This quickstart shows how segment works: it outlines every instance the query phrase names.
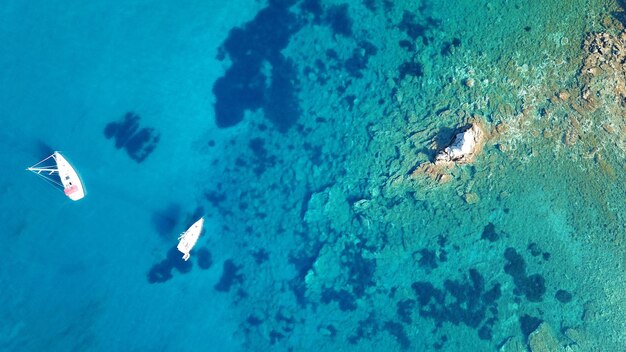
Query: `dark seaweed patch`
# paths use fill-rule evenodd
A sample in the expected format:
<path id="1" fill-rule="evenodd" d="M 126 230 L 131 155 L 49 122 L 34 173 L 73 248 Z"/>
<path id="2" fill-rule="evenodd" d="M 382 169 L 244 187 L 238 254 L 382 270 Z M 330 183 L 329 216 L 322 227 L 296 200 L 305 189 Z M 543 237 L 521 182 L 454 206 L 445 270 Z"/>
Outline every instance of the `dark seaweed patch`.
<path id="1" fill-rule="evenodd" d="M 572 294 L 566 290 L 558 289 L 555 294 L 555 298 L 560 302 L 563 303 L 567 303 L 571 302 L 572 298 Z"/>
<path id="2" fill-rule="evenodd" d="M 399 75 L 399 79 L 401 80 L 405 78 L 407 76 L 418 77 L 422 77 L 423 75 L 423 65 L 418 62 L 408 61 L 403 63 L 398 67 Z"/>
<path id="3" fill-rule="evenodd" d="M 272 330 L 269 335 L 270 340 L 270 344 L 273 345 L 277 342 L 285 337 L 285 335 L 281 333 L 276 331 L 277 330 Z"/>
<path id="4" fill-rule="evenodd" d="M 482 300 L 486 305 L 493 306 L 496 301 L 500 297 L 501 293 L 499 284 L 496 284 L 489 290 L 485 292 L 482 296 Z"/>
<path id="5" fill-rule="evenodd" d="M 529 252 L 530 252 L 532 256 L 538 256 L 542 254 L 542 252 L 538 244 L 534 242 L 532 242 L 528 244 L 527 248 Z"/>
<path id="6" fill-rule="evenodd" d="M 444 346 L 448 339 L 447 335 L 442 335 L 439 341 L 432 345 L 435 350 L 441 350 Z"/>
<path id="7" fill-rule="evenodd" d="M 211 254 L 208 249 L 204 248 L 200 248 L 197 252 L 197 261 L 198 265 L 201 269 L 205 270 L 209 269 L 212 265 L 212 258 Z"/>
<path id="8" fill-rule="evenodd" d="M 306 66 L 303 70 L 303 76 L 307 77 L 314 80 L 321 85 L 325 85 L 329 80 L 330 78 L 326 63 L 319 59 L 316 59 L 314 67 Z"/>
<path id="9" fill-rule="evenodd" d="M 210 202 L 214 207 L 219 207 L 225 200 L 226 202 L 226 197 L 225 193 L 217 190 L 215 191 L 209 191 L 205 192 L 205 196 L 206 200 Z"/>
<path id="10" fill-rule="evenodd" d="M 366 68 L 370 57 L 376 55 L 377 51 L 378 51 L 377 47 L 367 40 L 363 40 L 358 43 L 357 47 L 353 50 L 353 54 L 349 59 L 345 61 L 345 68 L 349 75 L 353 77 L 359 78 L 363 77 L 362 71 Z"/>
<path id="11" fill-rule="evenodd" d="M 405 10 L 401 21 L 397 28 L 403 31 L 415 42 L 418 38 L 421 38 L 424 45 L 428 45 L 431 39 L 427 35 L 428 30 L 439 25 L 438 21 L 430 17 L 425 17 L 423 24 L 419 21 L 416 14 L 409 11 Z"/>
<path id="12" fill-rule="evenodd" d="M 280 328 L 282 332 L 288 333 L 292 332 L 294 330 L 296 321 L 294 317 L 290 314 L 289 314 L 282 310 L 280 310 L 275 316 L 276 325 Z"/>
<path id="13" fill-rule="evenodd" d="M 545 281 L 544 277 L 538 274 L 534 274 L 527 277 L 524 290 L 527 299 L 532 302 L 539 302 L 543 300 L 542 295 L 546 292 Z"/>
<path id="14" fill-rule="evenodd" d="M 438 267 L 437 258 L 435 252 L 426 248 L 422 249 L 418 251 L 420 257 L 418 261 L 419 266 L 429 272 L 434 269 Z"/>
<path id="15" fill-rule="evenodd" d="M 331 302 L 337 302 L 341 311 L 353 311 L 357 309 L 356 301 L 355 297 L 351 293 L 344 289 L 338 290 L 339 291 L 329 288 L 324 288 L 321 295 L 321 303 L 325 304 L 329 304 Z"/>
<path id="16" fill-rule="evenodd" d="M 476 330 L 485 337 L 497 320 L 497 300 L 500 296 L 500 284 L 496 283 L 489 290 L 485 291 L 485 282 L 481 274 L 476 269 L 469 269 L 469 276 L 460 281 L 448 279 L 444 281 L 444 289 L 438 289 L 428 282 L 420 281 L 412 284 L 412 288 L 417 298 L 419 312 L 420 316 L 433 319 L 437 327 L 441 327 L 443 323 L 449 322 L 455 325 L 462 323 Z"/>
<path id="17" fill-rule="evenodd" d="M 409 52 L 414 52 L 415 50 L 415 46 L 412 41 L 406 40 L 400 40 L 398 44 L 399 44 L 400 47 L 408 51 Z"/>
<path id="18" fill-rule="evenodd" d="M 369 11 L 374 12 L 376 11 L 376 1 L 374 0 L 362 0 L 363 4 Z"/>
<path id="19" fill-rule="evenodd" d="M 450 42 L 444 42 L 441 51 L 442 56 L 446 56 L 452 54 L 454 48 L 459 47 L 461 43 L 460 39 L 459 38 L 455 38 Z"/>
<path id="20" fill-rule="evenodd" d="M 524 294 L 527 299 L 531 302 L 538 302 L 542 301 L 542 297 L 546 290 L 544 278 L 540 274 L 535 274 L 528 276 L 526 272 L 526 265 L 524 260 L 520 254 L 512 248 L 510 247 L 505 250 L 504 256 L 507 261 L 504 267 L 505 272 L 510 275 L 513 279 L 516 289 L 514 293 L 518 295 Z"/>
<path id="21" fill-rule="evenodd" d="M 492 329 L 488 326 L 482 326 L 478 331 L 478 335 L 480 339 L 485 340 L 491 340 L 493 336 L 492 335 Z"/>
<path id="22" fill-rule="evenodd" d="M 333 60 L 337 61 L 339 60 L 339 56 L 337 52 L 333 49 L 327 49 L 326 51 L 326 55 L 329 60 Z"/>
<path id="23" fill-rule="evenodd" d="M 270 155 L 265 147 L 265 143 L 263 139 L 259 138 L 254 138 L 249 142 L 249 146 L 254 155 L 253 161 L 255 165 L 253 170 L 258 177 L 268 168 L 276 165 L 276 156 Z"/>
<path id="24" fill-rule="evenodd" d="M 532 242 L 530 243 L 529 243 L 527 248 L 530 253 L 533 257 L 537 257 L 541 255 L 544 261 L 545 260 L 550 260 L 550 253 L 546 252 L 543 252 L 537 243 L 533 242 Z"/>
<path id="25" fill-rule="evenodd" d="M 320 146 L 314 146 L 307 142 L 306 141 L 303 145 L 304 150 L 308 152 L 307 153 L 309 156 L 310 161 L 311 159 L 312 164 L 318 166 L 322 164 L 323 160 L 323 156 L 322 147 Z"/>
<path id="26" fill-rule="evenodd" d="M 307 302 L 305 295 L 306 288 L 305 281 L 305 277 L 312 268 L 319 255 L 319 253 L 322 247 L 322 242 L 314 242 L 313 244 L 299 251 L 297 254 L 289 256 L 289 262 L 294 265 L 297 274 L 288 282 L 295 296 L 297 301 L 300 306 L 305 306 Z"/>
<path id="27" fill-rule="evenodd" d="M 104 130 L 104 134 L 107 139 L 115 138 L 115 146 L 118 150 L 124 148 L 130 157 L 138 163 L 142 162 L 152 153 L 159 141 L 160 137 L 153 128 L 140 128 L 139 124 L 140 116 L 132 112 L 128 112 L 123 116 L 122 120 L 115 122 L 111 122 L 107 124 Z"/>
<path id="28" fill-rule="evenodd" d="M 496 232 L 495 227 L 492 223 L 490 223 L 484 227 L 481 237 L 481 239 L 486 240 L 493 242 L 497 241 L 500 237 L 500 235 Z"/>
<path id="29" fill-rule="evenodd" d="M 314 17 L 314 23 L 320 23 L 322 15 L 323 15 L 323 9 L 320 0 L 304 0 L 300 5 L 300 7 L 303 12 L 307 12 L 313 15 Z"/>
<path id="30" fill-rule="evenodd" d="M 519 320 L 522 333 L 525 337 L 528 337 L 532 332 L 536 330 L 543 321 L 541 319 L 524 314 Z"/>
<path id="31" fill-rule="evenodd" d="M 182 254 L 173 246 L 167 253 L 166 258 L 160 262 L 152 266 L 147 275 L 148 282 L 152 284 L 165 282 L 174 277 L 172 271 L 175 269 L 184 274 L 190 272 L 192 268 L 192 263 L 188 261 L 184 261 L 182 258 Z"/>
<path id="32" fill-rule="evenodd" d="M 347 103 L 349 111 L 352 111 L 353 107 L 354 109 L 355 102 L 357 98 L 356 95 L 351 94 L 344 97 L 344 101 Z"/>
<path id="33" fill-rule="evenodd" d="M 272 71 L 271 84 L 266 90 L 264 109 L 265 115 L 280 131 L 284 132 L 294 124 L 301 114 L 301 110 L 299 100 L 297 96 L 298 88 L 297 70 L 292 61 L 285 58 L 281 55 L 274 62 Z"/>
<path id="34" fill-rule="evenodd" d="M 206 191 L 204 195 L 205 199 L 215 208 L 217 209 L 220 214 L 224 217 L 233 215 L 233 210 L 227 206 L 228 202 L 227 203 L 226 193 L 222 189 L 222 184 L 218 183 L 215 190 Z"/>
<path id="35" fill-rule="evenodd" d="M 222 292 L 226 292 L 230 290 L 233 285 L 243 283 L 244 276 L 238 272 L 242 266 L 237 266 L 232 259 L 229 259 L 224 262 L 222 275 L 218 283 L 214 287 L 215 290 Z"/>
<path id="36" fill-rule="evenodd" d="M 520 256 L 514 248 L 508 247 L 505 252 L 504 256 L 507 261 L 504 268 L 505 272 L 513 277 L 516 282 L 516 286 L 522 286 L 526 276 L 526 265 L 521 255 Z"/>
<path id="37" fill-rule="evenodd" d="M 373 276 L 376 266 L 375 259 L 367 259 L 362 256 L 362 251 L 354 245 L 346 245 L 341 254 L 343 268 L 347 268 L 347 284 L 352 288 L 352 292 L 358 297 L 362 297 L 364 294 L 366 289 L 374 284 Z"/>
<path id="38" fill-rule="evenodd" d="M 166 262 L 162 261 L 152 266 L 148 273 L 147 278 L 148 276 L 148 282 L 152 284 L 157 283 L 161 283 L 165 282 L 169 280 L 173 277 L 172 270 L 173 267 Z"/>
<path id="39" fill-rule="evenodd" d="M 388 331 L 388 333 L 395 337 L 400 346 L 404 350 L 408 350 L 411 344 L 409 339 L 403 326 L 399 323 L 391 321 L 387 321 L 383 326 L 384 329 Z"/>
<path id="40" fill-rule="evenodd" d="M 262 319 L 257 316 L 253 314 L 250 314 L 246 320 L 247 323 L 252 326 L 259 326 L 263 321 L 263 319 Z"/>
<path id="41" fill-rule="evenodd" d="M 388 13 L 392 11 L 394 6 L 394 2 L 391 0 L 383 0 L 383 5 L 386 13 Z"/>
<path id="42" fill-rule="evenodd" d="M 217 57 L 221 59 L 228 55 L 233 63 L 222 77 L 218 78 L 212 88 L 216 98 L 215 109 L 216 125 L 221 128 L 231 127 L 242 121 L 245 111 L 263 109 L 266 118 L 273 122 L 279 130 L 284 132 L 296 122 L 301 112 L 297 97 L 298 83 L 296 71 L 292 62 L 284 57 L 281 52 L 287 45 L 291 36 L 303 26 L 289 9 L 294 1 L 270 1 L 268 6 L 257 13 L 256 17 L 241 28 L 232 28 Z"/>
<path id="43" fill-rule="evenodd" d="M 252 252 L 252 255 L 255 261 L 255 263 L 260 265 L 269 259 L 269 252 L 262 248 Z"/>
<path id="44" fill-rule="evenodd" d="M 401 321 L 405 323 L 410 324 L 412 323 L 412 319 L 411 314 L 413 312 L 416 302 L 415 300 L 409 299 L 405 299 L 407 300 L 402 300 L 398 302 L 397 303 L 397 313 Z"/>
<path id="45" fill-rule="evenodd" d="M 437 243 L 439 246 L 439 260 L 442 262 L 446 262 L 448 253 L 446 249 L 447 239 L 448 238 L 444 235 L 439 235 L 438 238 Z"/>
<path id="46" fill-rule="evenodd" d="M 324 19 L 324 23 L 328 24 L 331 28 L 335 34 L 340 35 L 347 37 L 352 37 L 352 20 L 348 14 L 348 4 L 342 4 L 340 5 L 335 5 L 328 8 Z"/>
<path id="47" fill-rule="evenodd" d="M 373 312 L 370 312 L 367 318 L 359 321 L 356 330 L 356 334 L 352 335 L 348 337 L 348 342 L 352 344 L 356 344 L 362 339 L 371 340 L 371 338 L 377 334 L 380 328 L 377 320 Z"/>

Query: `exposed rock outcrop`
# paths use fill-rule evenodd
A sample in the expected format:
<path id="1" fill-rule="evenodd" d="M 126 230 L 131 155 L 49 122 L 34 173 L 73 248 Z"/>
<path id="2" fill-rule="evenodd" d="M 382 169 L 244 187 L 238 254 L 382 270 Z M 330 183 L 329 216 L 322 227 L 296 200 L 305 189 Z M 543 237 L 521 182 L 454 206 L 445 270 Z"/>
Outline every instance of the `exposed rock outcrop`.
<path id="1" fill-rule="evenodd" d="M 485 133 L 477 123 L 473 123 L 470 127 L 456 135 L 454 140 L 451 145 L 442 150 L 435 158 L 435 165 L 443 165 L 452 163 L 463 164 L 470 163 L 474 160 L 476 155 L 481 151 L 485 140 Z"/>

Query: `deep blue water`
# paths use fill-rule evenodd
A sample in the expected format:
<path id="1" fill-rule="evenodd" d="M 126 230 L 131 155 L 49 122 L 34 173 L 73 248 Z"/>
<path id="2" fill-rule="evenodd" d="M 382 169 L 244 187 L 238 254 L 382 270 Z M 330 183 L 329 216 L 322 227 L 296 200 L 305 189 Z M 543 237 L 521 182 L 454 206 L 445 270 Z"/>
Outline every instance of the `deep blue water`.
<path id="1" fill-rule="evenodd" d="M 620 33 L 620 7 L 612 1 L 531 2 L 519 1 L 326 1 L 322 0 L 216 1 L 8 1 L 0 5 L 0 139 L 5 163 L 0 181 L 0 242 L 4 255 L 0 265 L 0 350 L 15 351 L 423 351 L 510 350 L 537 349 L 537 339 L 554 340 L 552 346 L 617 351 L 624 343 L 625 266 L 623 147 L 619 136 L 621 105 L 612 106 L 616 92 L 595 88 L 580 66 L 589 53 L 583 39 L 590 33 Z M 445 171 L 448 182 L 438 182 L 416 172 L 465 124 L 479 120 L 491 134 L 476 162 Z M 24 169 L 50 154 L 59 149 L 78 170 L 87 190 L 87 198 L 75 203 Z M 177 236 L 202 215 L 206 218 L 205 230 L 187 263 L 175 249 Z M 595 89 L 605 111 L 582 97 L 586 88 Z"/>

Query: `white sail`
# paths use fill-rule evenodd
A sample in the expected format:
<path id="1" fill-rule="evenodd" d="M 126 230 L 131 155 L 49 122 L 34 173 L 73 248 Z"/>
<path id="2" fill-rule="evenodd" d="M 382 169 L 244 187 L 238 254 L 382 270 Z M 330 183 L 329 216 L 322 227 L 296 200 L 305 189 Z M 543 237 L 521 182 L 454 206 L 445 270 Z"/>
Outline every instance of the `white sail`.
<path id="1" fill-rule="evenodd" d="M 82 182 L 74 168 L 71 165 L 59 152 L 55 151 L 53 154 L 27 169 L 28 170 L 42 177 L 47 181 L 57 187 L 62 189 L 67 197 L 74 201 L 84 198 L 85 192 Z M 44 163 L 51 159 L 54 161 L 54 165 L 45 165 Z"/>
<path id="2" fill-rule="evenodd" d="M 200 218 L 188 229 L 180 235 L 178 239 L 179 241 L 177 248 L 180 252 L 184 254 L 182 258 L 186 261 L 189 259 L 191 250 L 195 245 L 202 231 L 203 226 L 204 218 Z"/>

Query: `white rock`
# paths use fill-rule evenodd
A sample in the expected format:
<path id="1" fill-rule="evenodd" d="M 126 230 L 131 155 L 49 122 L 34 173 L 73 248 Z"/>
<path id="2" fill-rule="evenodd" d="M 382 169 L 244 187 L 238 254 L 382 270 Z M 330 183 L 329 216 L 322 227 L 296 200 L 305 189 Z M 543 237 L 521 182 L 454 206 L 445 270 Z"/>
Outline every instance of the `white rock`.
<path id="1" fill-rule="evenodd" d="M 435 159 L 435 164 L 443 164 L 455 162 L 460 164 L 472 162 L 477 153 L 482 149 L 482 145 L 484 141 L 484 134 L 480 127 L 476 124 L 472 124 L 470 128 L 456 135 L 453 143 L 438 154 Z"/>

